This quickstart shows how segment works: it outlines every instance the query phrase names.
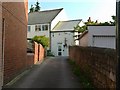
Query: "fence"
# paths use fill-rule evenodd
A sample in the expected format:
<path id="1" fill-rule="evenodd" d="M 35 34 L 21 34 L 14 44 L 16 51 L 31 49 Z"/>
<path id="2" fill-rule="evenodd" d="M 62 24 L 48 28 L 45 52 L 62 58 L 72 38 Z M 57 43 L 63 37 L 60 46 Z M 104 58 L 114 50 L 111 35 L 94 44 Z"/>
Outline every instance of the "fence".
<path id="1" fill-rule="evenodd" d="M 116 80 L 116 62 L 117 64 L 116 54 L 115 50 L 111 49 L 98 48 L 86 47 L 72 46 L 71 48 L 70 46 L 69 53 L 69 57 L 70 59 L 75 61 L 77 65 L 79 65 L 81 69 L 85 72 L 87 72 L 93 83 L 97 88 L 105 88 L 114 90 L 112 89 L 114 88 L 115 90 L 116 84 L 115 86 Z"/>

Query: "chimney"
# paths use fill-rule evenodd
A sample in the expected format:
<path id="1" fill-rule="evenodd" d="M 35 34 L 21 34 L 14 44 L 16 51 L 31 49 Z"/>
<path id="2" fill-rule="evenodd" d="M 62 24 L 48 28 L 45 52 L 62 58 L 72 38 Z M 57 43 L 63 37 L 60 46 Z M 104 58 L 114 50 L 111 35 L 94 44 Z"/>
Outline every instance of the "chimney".
<path id="1" fill-rule="evenodd" d="M 88 22 L 91 22 L 91 17 L 89 17 Z"/>

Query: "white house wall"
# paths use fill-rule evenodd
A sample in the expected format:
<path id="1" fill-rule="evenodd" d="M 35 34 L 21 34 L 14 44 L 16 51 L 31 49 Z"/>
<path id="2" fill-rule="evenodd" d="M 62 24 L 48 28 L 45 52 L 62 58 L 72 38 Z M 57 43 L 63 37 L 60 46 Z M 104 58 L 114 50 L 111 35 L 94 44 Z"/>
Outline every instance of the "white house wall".
<path id="1" fill-rule="evenodd" d="M 88 34 L 89 32 L 88 37 L 88 46 L 92 46 L 101 47 L 110 48 L 108 47 L 113 48 L 115 48 L 116 44 L 115 46 L 115 37 L 111 38 L 107 37 L 109 38 L 105 38 L 105 37 L 101 39 L 102 38 L 96 38 L 95 40 L 93 36 L 102 36 L 100 37 L 105 36 L 116 36 L 116 31 L 115 33 L 116 29 L 115 31 L 115 26 L 88 26 Z M 109 42 L 107 42 L 108 39 Z M 106 39 L 106 43 L 105 41 Z M 107 45 L 109 46 L 106 46 Z"/>
<path id="2" fill-rule="evenodd" d="M 79 40 L 77 40 L 78 38 L 78 32 L 74 32 L 74 35 L 75 45 L 79 45 Z"/>
<path id="3" fill-rule="evenodd" d="M 51 31 L 59 21 L 63 21 L 68 20 L 67 16 L 64 9 L 55 17 L 55 18 L 51 23 Z"/>
<path id="4" fill-rule="evenodd" d="M 79 24 L 80 27 L 85 25 L 83 21 L 82 20 Z"/>
<path id="5" fill-rule="evenodd" d="M 75 38 L 75 45 L 80 45 L 80 43 L 78 39 L 77 41 L 79 33 L 78 32 L 74 32 L 75 37 L 76 35 L 78 36 L 76 37 Z M 82 21 L 78 24 L 80 27 L 85 25 L 83 21 Z"/>
<path id="6" fill-rule="evenodd" d="M 31 27 L 30 32 L 28 30 L 27 34 L 27 38 L 33 38 L 35 36 L 42 36 L 46 35 L 44 36 L 49 37 L 49 30 L 45 31 L 35 31 L 35 25 L 27 25 Z"/>
<path id="7" fill-rule="evenodd" d="M 58 43 L 62 43 L 62 45 L 64 45 L 65 37 L 67 40 L 67 49 L 66 47 L 64 48 L 63 46 L 63 52 L 62 56 L 68 56 L 68 50 L 69 46 L 71 46 L 75 44 L 74 42 L 73 33 L 69 32 L 59 32 L 55 33 L 51 33 L 51 42 L 52 40 L 51 45 L 51 52 L 56 56 L 58 56 L 57 52 L 58 53 L 57 51 Z"/>

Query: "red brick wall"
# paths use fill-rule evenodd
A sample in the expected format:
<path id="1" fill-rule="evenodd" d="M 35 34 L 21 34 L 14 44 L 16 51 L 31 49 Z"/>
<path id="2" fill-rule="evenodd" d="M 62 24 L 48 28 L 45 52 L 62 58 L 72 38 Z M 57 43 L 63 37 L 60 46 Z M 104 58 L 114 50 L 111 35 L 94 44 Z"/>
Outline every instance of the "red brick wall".
<path id="1" fill-rule="evenodd" d="M 3 8 L 2 11 L 2 15 L 5 20 L 5 43 L 4 48 L 5 46 L 4 51 L 4 84 L 5 84 L 11 80 L 17 75 L 24 70 L 27 66 L 27 60 L 26 62 L 27 58 L 27 12 L 28 14 L 27 9 L 27 1 L 26 3 L 22 2 L 7 2 L 2 4 Z"/>
<path id="2" fill-rule="evenodd" d="M 115 90 L 116 84 L 116 62 L 117 64 L 116 54 L 115 50 L 111 49 L 99 48 L 86 47 L 72 46 L 74 47 L 70 47 L 69 52 L 69 57 L 70 59 L 75 61 L 76 63 L 81 69 L 82 70 L 87 73 L 88 73 L 88 75 L 91 79 L 91 80 L 96 87 L 99 88 L 103 89 L 106 88 L 108 90 Z"/>
<path id="3" fill-rule="evenodd" d="M 42 45 L 40 43 L 39 46 L 39 61 L 42 61 L 44 58 L 44 49 Z"/>
<path id="4" fill-rule="evenodd" d="M 34 64 L 38 62 L 38 45 L 35 41 L 34 44 Z"/>
<path id="5" fill-rule="evenodd" d="M 27 53 L 27 66 L 28 68 L 34 64 L 34 53 Z"/>
<path id="6" fill-rule="evenodd" d="M 34 42 L 34 49 L 35 47 L 34 54 L 34 63 L 35 65 L 38 61 L 42 61 L 44 57 L 44 52 L 45 54 L 43 46 L 40 44 L 36 44 L 38 43 Z"/>

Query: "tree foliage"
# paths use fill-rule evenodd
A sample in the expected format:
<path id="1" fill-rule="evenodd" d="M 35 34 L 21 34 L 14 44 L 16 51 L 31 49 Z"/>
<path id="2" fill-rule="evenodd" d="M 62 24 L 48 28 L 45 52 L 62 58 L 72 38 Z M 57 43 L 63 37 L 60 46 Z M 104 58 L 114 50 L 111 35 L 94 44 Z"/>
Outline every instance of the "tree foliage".
<path id="1" fill-rule="evenodd" d="M 35 12 L 41 11 L 40 10 L 39 2 L 36 2 L 35 7 Z"/>
<path id="2" fill-rule="evenodd" d="M 30 14 L 32 12 L 34 12 L 34 8 L 32 4 L 30 10 Z"/>
<path id="3" fill-rule="evenodd" d="M 39 4 L 41 4 L 37 1 L 34 8 L 33 4 L 32 6 L 31 4 L 30 13 L 32 12 L 36 12 L 40 11 L 40 7 Z"/>
<path id="4" fill-rule="evenodd" d="M 87 31 L 88 26 L 112 26 L 116 24 L 116 16 L 111 16 L 113 20 L 113 23 L 112 21 L 108 22 L 106 22 L 100 23 L 102 22 L 98 23 L 97 19 L 95 22 L 91 20 L 90 16 L 88 20 L 86 21 L 88 22 L 83 23 L 86 25 L 80 27 L 78 24 L 75 28 L 74 26 L 74 30 L 80 33 L 83 33 L 86 29 Z"/>
<path id="5" fill-rule="evenodd" d="M 42 45 L 42 46 L 46 48 L 47 47 L 49 46 L 49 38 L 48 38 L 44 36 L 34 36 L 32 39 L 32 41 L 38 42 L 37 43 Z"/>
<path id="6" fill-rule="evenodd" d="M 87 26 L 85 25 L 80 27 L 78 24 L 75 28 L 74 26 L 74 30 L 80 33 L 83 33 L 87 28 Z"/>

